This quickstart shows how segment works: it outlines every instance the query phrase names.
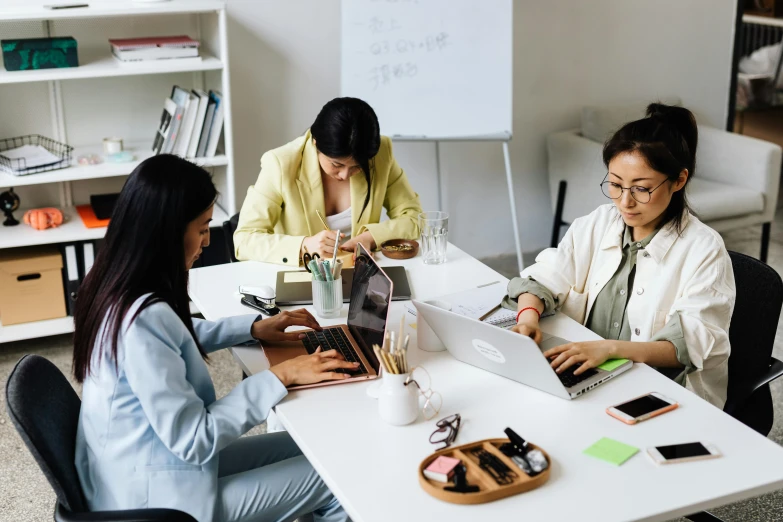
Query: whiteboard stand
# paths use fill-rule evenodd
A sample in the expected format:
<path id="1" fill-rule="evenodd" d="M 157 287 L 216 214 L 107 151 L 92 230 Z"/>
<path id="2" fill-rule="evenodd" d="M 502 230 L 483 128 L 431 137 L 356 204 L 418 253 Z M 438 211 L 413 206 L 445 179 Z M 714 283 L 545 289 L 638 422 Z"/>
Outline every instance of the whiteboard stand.
<path id="1" fill-rule="evenodd" d="M 438 206 L 438 210 L 445 211 L 443 200 L 443 193 L 445 184 L 441 172 L 440 152 L 439 145 L 441 141 L 500 141 L 502 144 L 506 177 L 510 206 L 513 231 L 519 272 L 523 270 L 524 266 L 517 218 L 514 188 L 508 143 L 511 139 L 511 134 L 503 134 L 499 135 L 494 135 L 471 137 L 452 137 L 438 138 L 403 136 L 393 136 L 392 141 L 432 141 L 435 145 L 436 172 L 438 188 L 437 192 Z"/>

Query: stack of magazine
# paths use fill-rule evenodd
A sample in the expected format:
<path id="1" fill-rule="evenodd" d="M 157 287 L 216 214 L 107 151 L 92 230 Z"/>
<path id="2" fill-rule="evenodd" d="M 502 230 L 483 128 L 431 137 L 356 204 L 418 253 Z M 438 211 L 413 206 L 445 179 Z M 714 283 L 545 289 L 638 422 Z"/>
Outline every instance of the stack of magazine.
<path id="1" fill-rule="evenodd" d="M 223 126 L 224 110 L 221 93 L 217 91 L 186 90 L 178 86 L 174 86 L 171 97 L 166 99 L 158 130 L 155 137 L 152 148 L 156 154 L 167 153 L 174 154 L 184 158 L 205 157 L 214 157 Z"/>
<path id="2" fill-rule="evenodd" d="M 201 60 L 199 53 L 199 42 L 187 36 L 182 36 L 120 39 L 109 39 L 113 55 L 118 62 L 125 63 L 135 63 L 177 59 Z"/>

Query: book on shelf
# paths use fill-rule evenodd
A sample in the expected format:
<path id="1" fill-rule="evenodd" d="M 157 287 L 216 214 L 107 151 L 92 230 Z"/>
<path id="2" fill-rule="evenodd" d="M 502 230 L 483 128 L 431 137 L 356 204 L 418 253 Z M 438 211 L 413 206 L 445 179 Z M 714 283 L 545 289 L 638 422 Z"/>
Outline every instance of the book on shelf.
<path id="1" fill-rule="evenodd" d="M 172 153 L 181 157 L 187 157 L 187 154 L 198 108 L 199 101 L 196 95 L 175 85 L 172 92 L 172 99 L 183 108 L 183 114 L 181 127 L 175 142 Z"/>
<path id="2" fill-rule="evenodd" d="M 172 100 L 167 98 L 164 103 L 164 108 L 156 135 L 153 144 L 152 149 L 157 155 L 163 151 L 164 145 L 169 136 L 173 120 L 177 110 L 177 105 Z"/>
<path id="3" fill-rule="evenodd" d="M 171 154 L 175 153 L 175 149 L 176 143 L 181 131 L 183 117 L 189 103 L 189 93 L 181 88 L 174 86 L 170 99 L 175 103 L 177 107 L 172 120 L 170 132 L 165 141 L 161 152 L 167 154 Z"/>
<path id="4" fill-rule="evenodd" d="M 204 157 L 209 139 L 209 133 L 215 110 L 215 99 L 211 96 L 207 95 L 208 101 L 207 109 L 203 123 L 202 129 L 196 154 L 196 157 Z"/>
<path id="5" fill-rule="evenodd" d="M 208 106 L 209 98 L 208 94 L 202 90 L 192 90 L 193 94 L 198 97 L 199 102 L 193 129 L 187 153 L 187 157 L 195 157 L 197 154 L 199 142 L 204 124 Z"/>
<path id="6" fill-rule="evenodd" d="M 224 112 L 224 106 L 222 102 L 222 95 L 217 91 L 209 91 L 210 98 L 215 98 L 215 106 L 214 115 L 210 127 L 208 142 L 205 153 L 205 157 L 214 157 L 216 153 L 218 143 L 223 126 Z"/>
<path id="7" fill-rule="evenodd" d="M 109 39 L 113 56 L 121 62 L 135 62 L 171 59 L 200 59 L 199 52 L 199 42 L 186 36 L 137 38 L 127 39 Z"/>

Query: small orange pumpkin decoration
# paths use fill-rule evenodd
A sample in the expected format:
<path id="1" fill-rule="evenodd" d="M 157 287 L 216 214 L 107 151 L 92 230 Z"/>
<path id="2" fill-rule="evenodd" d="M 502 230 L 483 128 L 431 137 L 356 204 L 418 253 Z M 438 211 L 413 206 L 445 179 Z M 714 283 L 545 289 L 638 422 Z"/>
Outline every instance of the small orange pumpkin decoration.
<path id="1" fill-rule="evenodd" d="M 58 208 L 44 208 L 28 210 L 23 217 L 23 221 L 28 225 L 37 230 L 43 230 L 49 228 L 55 228 L 63 223 L 63 214 Z"/>

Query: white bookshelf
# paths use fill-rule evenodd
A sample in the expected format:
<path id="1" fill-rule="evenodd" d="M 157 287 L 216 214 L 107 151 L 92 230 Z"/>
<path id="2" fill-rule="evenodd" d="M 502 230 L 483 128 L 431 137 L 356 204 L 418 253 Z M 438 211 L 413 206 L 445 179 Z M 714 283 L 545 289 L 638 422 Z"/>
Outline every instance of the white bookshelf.
<path id="1" fill-rule="evenodd" d="M 223 63 L 219 59 L 212 56 L 202 56 L 201 60 L 196 59 L 162 60 L 158 62 L 121 63 L 109 56 L 105 56 L 84 62 L 80 60 L 80 66 L 75 68 L 50 69 L 23 71 L 12 71 L 0 70 L 0 85 L 4 84 L 70 80 L 160 74 L 169 74 L 179 72 L 196 72 L 223 69 Z"/>
<path id="2" fill-rule="evenodd" d="M 74 207 L 89 203 L 89 195 L 118 192 L 128 175 L 144 160 L 152 156 L 151 144 L 163 109 L 163 102 L 175 84 L 187 89 L 217 90 L 221 92 L 224 109 L 223 136 L 216 157 L 187 159 L 211 171 L 220 194 L 213 216 L 213 225 L 218 227 L 236 212 L 231 123 L 231 102 L 228 67 L 226 4 L 224 0 L 175 0 L 159 3 L 137 3 L 131 0 L 93 1 L 87 8 L 52 10 L 22 2 L 0 0 L 0 39 L 58 36 L 73 36 L 77 42 L 80 67 L 31 71 L 8 71 L 0 67 L 0 139 L 29 134 L 40 134 L 74 146 L 71 167 L 18 177 L 0 171 L 0 192 L 12 187 L 21 196 L 23 209 L 14 213 L 20 222 L 25 208 L 52 206 L 62 209 L 66 220 L 60 227 L 39 231 L 22 224 L 15 227 L 0 227 L 0 249 L 94 240 L 104 237 L 107 228 L 86 228 Z M 111 55 L 108 39 L 172 35 L 186 34 L 200 41 L 201 60 L 188 59 L 129 64 L 118 63 Z M 0 343 L 73 332 L 72 317 L 2 327 L 0 316 Z M 101 140 L 108 136 L 122 137 L 125 147 L 135 155 L 133 162 L 78 165 L 78 156 L 102 153 Z"/>

